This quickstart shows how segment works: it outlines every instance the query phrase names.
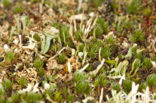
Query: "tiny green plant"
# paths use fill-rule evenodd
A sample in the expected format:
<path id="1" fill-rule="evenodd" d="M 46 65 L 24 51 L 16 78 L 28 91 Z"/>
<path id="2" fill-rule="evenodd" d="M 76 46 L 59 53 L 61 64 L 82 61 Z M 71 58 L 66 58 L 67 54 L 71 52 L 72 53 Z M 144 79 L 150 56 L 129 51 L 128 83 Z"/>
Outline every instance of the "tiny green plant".
<path id="1" fill-rule="evenodd" d="M 147 85 L 147 82 L 144 82 L 140 84 L 139 87 L 139 91 L 141 92 L 146 89 Z"/>
<path id="2" fill-rule="evenodd" d="M 133 34 L 131 36 L 130 40 L 133 42 L 138 42 L 142 43 L 144 40 L 145 35 L 144 34 L 141 30 L 135 30 Z"/>
<path id="3" fill-rule="evenodd" d="M 102 18 L 98 18 L 95 28 L 95 33 L 96 37 L 97 37 L 101 38 L 103 35 L 104 34 L 108 33 L 109 29 L 109 27 L 108 22 L 107 22 L 103 19 Z"/>
<path id="4" fill-rule="evenodd" d="M 34 67 L 38 69 L 43 67 L 44 63 L 40 60 L 42 59 L 36 58 L 34 62 Z"/>
<path id="5" fill-rule="evenodd" d="M 14 59 L 15 61 L 15 53 L 11 52 L 7 52 L 5 56 L 6 62 L 10 62 L 9 63 L 13 61 Z"/>
<path id="6" fill-rule="evenodd" d="M 143 63 L 143 68 L 147 70 L 151 68 L 152 68 L 152 64 L 150 59 L 148 58 L 144 58 Z"/>
<path id="7" fill-rule="evenodd" d="M 105 40 L 106 42 L 106 44 L 113 45 L 116 43 L 116 40 L 111 36 L 109 37 Z"/>
<path id="8" fill-rule="evenodd" d="M 68 94 L 67 98 L 67 102 L 70 103 L 74 102 L 74 95 L 72 94 Z"/>
<path id="9" fill-rule="evenodd" d="M 40 41 L 40 36 L 36 34 L 34 35 L 33 36 L 34 40 L 39 41 Z"/>
<path id="10" fill-rule="evenodd" d="M 12 82 L 8 79 L 6 79 L 6 80 L 2 82 L 3 87 L 6 92 L 8 92 L 12 90 Z"/>
<path id="11" fill-rule="evenodd" d="M 99 74 L 99 75 L 96 79 L 94 84 L 96 85 L 94 86 L 102 87 L 106 86 L 108 83 L 107 79 L 106 78 L 105 74 L 101 73 L 103 74 Z"/>
<path id="12" fill-rule="evenodd" d="M 102 48 L 101 53 L 102 58 L 107 58 L 111 56 L 111 50 L 110 46 L 106 45 Z"/>
<path id="13" fill-rule="evenodd" d="M 77 93 L 80 94 L 89 94 L 91 91 L 91 87 L 89 83 L 90 82 L 84 81 L 79 81 L 81 82 L 77 83 L 75 88 Z"/>
<path id="14" fill-rule="evenodd" d="M 25 77 L 22 77 L 18 79 L 18 81 L 19 85 L 23 88 L 27 86 L 27 81 Z"/>
<path id="15" fill-rule="evenodd" d="M 143 15 L 149 17 L 151 14 L 152 13 L 151 8 L 145 8 L 143 11 Z"/>
<path id="16" fill-rule="evenodd" d="M 63 64 L 66 63 L 66 55 L 62 54 L 60 55 L 59 56 L 57 60 L 59 64 Z"/>
<path id="17" fill-rule="evenodd" d="M 54 94 L 54 99 L 59 102 L 62 102 L 63 98 L 61 92 L 60 91 L 56 91 Z"/>
<path id="18" fill-rule="evenodd" d="M 36 103 L 34 102 L 38 101 L 42 99 L 42 95 L 41 94 L 33 93 L 29 93 L 26 95 L 24 95 L 24 100 L 28 103 Z"/>
<path id="19" fill-rule="evenodd" d="M 156 74 L 152 74 L 148 75 L 148 76 L 146 80 L 148 85 L 152 87 L 156 86 Z"/>
<path id="20" fill-rule="evenodd" d="M 13 93 L 11 96 L 12 103 L 19 103 L 20 101 L 20 94 L 16 93 L 18 94 Z"/>
<path id="21" fill-rule="evenodd" d="M 11 4 L 11 0 L 2 0 L 2 2 L 4 6 L 5 7 L 9 7 Z"/>
<path id="22" fill-rule="evenodd" d="M 20 13 L 24 10 L 23 9 L 21 5 L 17 5 L 13 8 L 13 12 L 16 13 Z"/>
<path id="23" fill-rule="evenodd" d="M 127 12 L 131 14 L 135 14 L 139 12 L 137 11 L 140 11 L 141 7 L 141 0 L 132 0 L 131 2 L 127 7 Z"/>
<path id="24" fill-rule="evenodd" d="M 127 94 L 131 91 L 132 87 L 132 81 L 128 79 L 126 79 L 125 81 L 124 79 L 122 86 L 123 84 L 123 88 L 126 94 L 127 92 Z"/>
<path id="25" fill-rule="evenodd" d="M 93 3 L 96 8 L 97 8 L 106 0 L 93 0 Z"/>
<path id="26" fill-rule="evenodd" d="M 120 84 L 118 83 L 112 83 L 112 89 L 116 90 L 118 93 L 121 89 Z"/>
<path id="27" fill-rule="evenodd" d="M 83 81 L 87 78 L 86 77 L 84 72 L 75 72 L 73 77 L 73 81 L 77 83 L 81 81 Z"/>

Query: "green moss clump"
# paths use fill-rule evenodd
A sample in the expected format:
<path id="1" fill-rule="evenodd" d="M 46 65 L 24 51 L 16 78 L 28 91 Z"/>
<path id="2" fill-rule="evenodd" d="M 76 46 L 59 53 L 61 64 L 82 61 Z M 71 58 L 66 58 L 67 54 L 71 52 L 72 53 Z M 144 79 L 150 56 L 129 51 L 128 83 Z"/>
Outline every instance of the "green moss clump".
<path id="1" fill-rule="evenodd" d="M 140 11 L 141 7 L 141 0 L 132 0 L 132 1 L 127 7 L 127 12 L 131 14 L 136 14 Z"/>
<path id="2" fill-rule="evenodd" d="M 138 30 L 134 31 L 134 32 L 131 36 L 130 40 L 133 42 L 138 42 L 142 43 L 144 40 L 144 34 L 141 30 Z"/>
<path id="3" fill-rule="evenodd" d="M 87 78 L 86 77 L 84 72 L 75 72 L 73 77 L 73 81 L 77 83 L 81 81 L 83 81 Z"/>
<path id="4" fill-rule="evenodd" d="M 23 9 L 21 5 L 17 5 L 13 8 L 13 12 L 16 13 L 20 13 L 24 10 Z"/>
<path id="5" fill-rule="evenodd" d="M 84 72 L 75 72 L 74 75 L 73 80 L 76 84 L 75 89 L 77 94 L 78 93 L 79 95 L 88 94 L 91 92 L 91 87 L 89 82 L 87 80 L 86 82 L 86 77 Z"/>
<path id="6" fill-rule="evenodd" d="M 28 103 L 35 103 L 40 100 L 42 99 L 42 95 L 41 94 L 33 93 L 28 93 L 26 96 L 25 94 L 23 98 L 25 102 L 26 101 Z"/>
<path id="7" fill-rule="evenodd" d="M 152 74 L 148 75 L 148 76 L 146 80 L 148 85 L 152 87 L 156 86 L 156 74 Z"/>
<path id="8" fill-rule="evenodd" d="M 143 11 L 143 15 L 146 16 L 150 16 L 152 12 L 150 8 L 145 8 Z"/>
<path id="9" fill-rule="evenodd" d="M 59 55 L 59 56 L 57 60 L 58 63 L 61 64 L 62 64 L 66 63 L 66 55 L 63 54 Z"/>
<path id="10" fill-rule="evenodd" d="M 99 52 L 99 49 L 103 47 L 103 42 L 101 40 L 94 38 L 90 41 L 92 42 L 88 42 L 90 43 L 87 45 L 88 56 L 92 59 L 96 58 Z"/>
<path id="11" fill-rule="evenodd" d="M 2 82 L 3 87 L 6 92 L 8 92 L 12 90 L 12 82 L 8 79 L 6 79 L 6 80 Z"/>
<path id="12" fill-rule="evenodd" d="M 66 98 L 67 103 L 73 103 L 74 101 L 74 95 L 70 94 L 68 94 L 67 99 Z"/>
<path id="13" fill-rule="evenodd" d="M 108 22 L 107 22 L 103 19 L 102 18 L 98 18 L 95 28 L 95 33 L 96 37 L 101 38 L 105 32 L 106 35 L 109 31 L 109 27 Z"/>
<path id="14" fill-rule="evenodd" d="M 81 95 L 85 94 L 89 94 L 91 91 L 91 87 L 89 83 L 90 82 L 82 81 L 78 83 L 77 83 L 75 88 L 77 93 L 79 94 L 83 94 Z"/>
<path id="15" fill-rule="evenodd" d="M 144 69 L 148 69 L 152 68 L 152 64 L 149 58 L 144 58 L 143 63 L 143 67 Z"/>
<path id="16" fill-rule="evenodd" d="M 118 92 L 121 90 L 120 85 L 119 83 L 112 83 L 112 89 L 116 90 Z"/>
<path id="17" fill-rule="evenodd" d="M 54 94 L 54 100 L 60 102 L 64 99 L 63 98 L 62 95 L 60 91 L 56 91 Z"/>
<path id="18" fill-rule="evenodd" d="M 97 8 L 106 0 L 93 0 L 93 3 L 96 8 Z"/>
<path id="19" fill-rule="evenodd" d="M 34 67 L 38 69 L 43 67 L 44 63 L 38 58 L 36 58 L 34 62 Z"/>
<path id="20" fill-rule="evenodd" d="M 20 101 L 20 94 L 16 94 L 14 92 L 11 96 L 12 103 L 19 103 Z"/>
<path id="21" fill-rule="evenodd" d="M 80 52 L 84 52 L 83 51 L 85 47 L 85 45 L 84 44 L 80 44 L 78 47 L 78 49 Z"/>
<path id="22" fill-rule="evenodd" d="M 34 36 L 33 34 L 33 39 L 37 41 L 40 41 L 40 36 L 36 34 Z"/>
<path id="23" fill-rule="evenodd" d="M 109 37 L 105 40 L 106 42 L 106 44 L 113 45 L 116 43 L 116 40 L 111 36 Z"/>
<path id="24" fill-rule="evenodd" d="M 43 66 L 44 65 L 43 61 L 42 61 L 38 58 L 36 58 L 34 62 L 34 66 L 37 70 L 37 72 L 39 76 L 43 76 L 44 75 L 44 71 Z"/>
<path id="25" fill-rule="evenodd" d="M 3 6 L 5 7 L 9 7 L 11 4 L 12 3 L 11 0 L 2 0 Z"/>
<path id="26" fill-rule="evenodd" d="M 94 84 L 96 85 L 94 86 L 102 87 L 106 86 L 108 83 L 108 82 L 106 78 L 105 74 L 100 74 L 96 79 Z"/>
<path id="27" fill-rule="evenodd" d="M 19 83 L 19 86 L 20 84 L 22 88 L 23 88 L 27 86 L 27 81 L 25 77 L 20 77 L 22 78 L 19 78 L 17 82 Z"/>
<path id="28" fill-rule="evenodd" d="M 131 91 L 132 87 L 132 81 L 128 79 L 126 79 L 125 81 L 124 79 L 122 86 L 123 84 L 123 88 L 126 94 L 127 92 L 127 94 Z"/>
<path id="29" fill-rule="evenodd" d="M 111 56 L 111 48 L 107 45 L 106 45 L 102 48 L 101 53 L 102 58 L 107 58 Z"/>
<path id="30" fill-rule="evenodd" d="M 94 70 L 93 65 L 89 65 L 86 70 L 88 72 L 93 70 L 93 68 Z"/>
<path id="31" fill-rule="evenodd" d="M 144 82 L 140 84 L 139 87 L 139 91 L 141 92 L 146 89 L 147 85 L 147 84 L 148 83 Z"/>
<path id="32" fill-rule="evenodd" d="M 81 30 L 79 30 L 74 34 L 75 40 L 80 41 L 82 40 L 82 34 Z"/>
<path id="33" fill-rule="evenodd" d="M 13 62 L 11 61 L 15 60 L 15 53 L 11 52 L 7 52 L 5 56 L 6 61 L 9 62 Z"/>

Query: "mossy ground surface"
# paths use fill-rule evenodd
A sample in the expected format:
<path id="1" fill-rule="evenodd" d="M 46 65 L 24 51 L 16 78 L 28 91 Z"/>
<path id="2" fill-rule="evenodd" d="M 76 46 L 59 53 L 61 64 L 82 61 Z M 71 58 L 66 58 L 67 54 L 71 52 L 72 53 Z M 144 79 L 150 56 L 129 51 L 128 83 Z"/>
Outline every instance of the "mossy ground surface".
<path id="1" fill-rule="evenodd" d="M 82 103 L 101 103 L 105 102 L 110 103 L 124 103 L 144 102 L 156 103 L 156 0 L 0 0 L 0 103 Z"/>

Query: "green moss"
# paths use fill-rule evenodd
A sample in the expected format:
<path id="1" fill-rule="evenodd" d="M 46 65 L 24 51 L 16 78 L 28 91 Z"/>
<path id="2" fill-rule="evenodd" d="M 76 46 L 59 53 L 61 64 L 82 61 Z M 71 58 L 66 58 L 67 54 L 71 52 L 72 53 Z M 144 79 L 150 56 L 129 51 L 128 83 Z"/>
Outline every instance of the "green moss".
<path id="1" fill-rule="evenodd" d="M 134 31 L 134 32 L 131 36 L 130 40 L 133 42 L 138 42 L 142 43 L 144 40 L 144 34 L 141 30 L 138 30 Z"/>
<path id="2" fill-rule="evenodd" d="M 98 24 L 95 28 L 95 33 L 96 37 L 102 37 L 102 36 L 104 32 L 103 28 L 99 25 Z"/>
<path id="3" fill-rule="evenodd" d="M 146 16 L 150 16 L 152 12 L 151 9 L 152 8 L 145 8 L 143 11 L 143 15 Z"/>
<path id="4" fill-rule="evenodd" d="M 37 73 L 39 76 L 43 76 L 44 74 L 44 69 L 43 68 L 39 68 L 37 71 Z"/>
<path id="5" fill-rule="evenodd" d="M 80 44 L 78 48 L 80 52 L 84 52 L 83 51 L 85 47 L 85 45 L 84 44 Z"/>
<path id="6" fill-rule="evenodd" d="M 132 1 L 127 7 L 127 12 L 131 14 L 136 14 L 140 11 L 141 5 L 141 0 L 132 0 Z"/>
<path id="7" fill-rule="evenodd" d="M 97 8 L 106 0 L 93 0 L 93 3 L 96 8 Z"/>
<path id="8" fill-rule="evenodd" d="M 60 91 L 56 91 L 54 95 L 54 100 L 60 102 L 64 99 L 63 98 Z"/>
<path id="9" fill-rule="evenodd" d="M 11 0 L 2 0 L 3 6 L 5 7 L 9 7 L 11 4 L 12 3 Z"/>
<path id="10" fill-rule="evenodd" d="M 1 87 L 0 89 L 0 103 L 5 103 L 5 94 L 3 89 Z"/>
<path id="11" fill-rule="evenodd" d="M 143 63 L 143 68 L 148 70 L 148 69 L 152 68 L 152 64 L 150 59 L 148 58 L 144 58 Z"/>
<path id="12" fill-rule="evenodd" d="M 18 81 L 17 81 L 20 86 L 21 84 L 22 89 L 23 88 L 27 86 L 27 81 L 25 77 L 18 78 Z"/>
<path id="13" fill-rule="evenodd" d="M 86 70 L 88 72 L 93 70 L 93 68 L 94 70 L 93 65 L 89 65 Z"/>
<path id="14" fill-rule="evenodd" d="M 19 13 L 23 12 L 23 9 L 21 5 L 16 5 L 13 9 L 14 14 L 15 13 Z"/>
<path id="15" fill-rule="evenodd" d="M 19 103 L 20 101 L 20 95 L 18 94 L 13 93 L 11 96 L 12 102 L 13 103 Z"/>
<path id="16" fill-rule="evenodd" d="M 36 58 L 34 62 L 34 67 L 38 69 L 41 68 L 43 68 L 44 63 L 38 58 Z"/>
<path id="17" fill-rule="evenodd" d="M 114 45 L 116 42 L 116 40 L 111 36 L 109 37 L 105 40 L 106 44 Z"/>
<path id="18" fill-rule="evenodd" d="M 82 39 L 82 31 L 80 30 L 78 30 L 74 35 L 75 38 L 74 39 L 78 41 L 81 41 Z"/>
<path id="19" fill-rule="evenodd" d="M 141 92 L 146 89 L 147 85 L 147 84 L 148 83 L 144 82 L 140 84 L 139 87 L 139 91 Z"/>
<path id="20" fill-rule="evenodd" d="M 34 40 L 39 41 L 40 41 L 40 36 L 36 34 L 34 35 L 33 36 Z"/>
<path id="21" fill-rule="evenodd" d="M 66 101 L 68 102 L 66 103 L 73 103 L 74 101 L 74 95 L 70 94 L 68 94 L 67 97 Z"/>
<path id="22" fill-rule="evenodd" d="M 73 77 L 73 81 L 77 83 L 81 81 L 83 81 L 87 78 L 86 77 L 84 72 L 75 72 Z"/>
<path id="23" fill-rule="evenodd" d="M 102 58 L 106 58 L 110 57 L 111 53 L 111 48 L 107 45 L 106 45 L 102 48 L 101 53 Z"/>
<path id="24" fill-rule="evenodd" d="M 131 21 L 128 21 L 124 23 L 123 26 L 125 29 L 130 29 L 134 26 L 131 25 L 133 25 Z"/>
<path id="25" fill-rule="evenodd" d="M 33 93 L 29 93 L 26 95 L 24 95 L 24 100 L 28 103 L 35 103 L 40 100 L 42 99 L 42 95 L 41 94 Z"/>
<path id="26" fill-rule="evenodd" d="M 106 78 L 105 74 L 100 74 L 96 79 L 94 84 L 96 85 L 94 86 L 102 87 L 106 86 L 108 82 Z"/>
<path id="27" fill-rule="evenodd" d="M 112 83 L 112 89 L 116 90 L 118 93 L 121 89 L 120 84 L 118 83 Z"/>
<path id="28" fill-rule="evenodd" d="M 89 83 L 90 82 L 83 81 L 81 81 L 77 83 L 75 88 L 77 93 L 79 94 L 83 94 L 81 95 L 85 94 L 89 94 L 91 91 L 91 87 Z"/>
<path id="29" fill-rule="evenodd" d="M 98 56 L 99 50 L 99 49 L 103 47 L 103 42 L 101 40 L 94 38 L 90 41 L 92 42 L 89 42 L 87 46 L 88 56 L 92 59 L 96 58 Z"/>
<path id="30" fill-rule="evenodd" d="M 128 79 L 126 79 L 125 81 L 124 79 L 122 86 L 123 84 L 123 88 L 126 94 L 127 92 L 127 94 L 131 91 L 132 87 L 132 81 Z"/>
<path id="31" fill-rule="evenodd" d="M 60 64 L 62 64 L 66 63 L 66 55 L 62 54 L 58 56 L 57 62 Z"/>
<path id="32" fill-rule="evenodd" d="M 13 62 L 11 61 L 15 60 L 15 53 L 11 52 L 7 52 L 5 56 L 6 61 L 9 62 Z"/>
<path id="33" fill-rule="evenodd" d="M 98 18 L 95 28 L 95 33 L 96 37 L 100 38 L 104 35 L 102 34 L 107 34 L 109 31 L 109 27 L 108 22 L 107 22 L 103 19 L 102 18 Z"/>
<path id="34" fill-rule="evenodd" d="M 8 92 L 12 90 L 12 82 L 8 79 L 6 79 L 6 80 L 2 82 L 3 87 L 6 92 Z"/>
<path id="35" fill-rule="evenodd" d="M 152 87 L 156 86 L 156 74 L 152 74 L 148 75 L 148 76 L 146 80 L 148 85 Z"/>

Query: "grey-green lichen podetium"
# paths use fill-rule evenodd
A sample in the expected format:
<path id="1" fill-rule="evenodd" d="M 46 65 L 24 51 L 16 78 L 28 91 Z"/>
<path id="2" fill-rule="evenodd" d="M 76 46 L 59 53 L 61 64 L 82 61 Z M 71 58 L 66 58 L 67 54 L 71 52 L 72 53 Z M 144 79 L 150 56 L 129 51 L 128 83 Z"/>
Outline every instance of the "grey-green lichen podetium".
<path id="1" fill-rule="evenodd" d="M 41 53 L 45 54 L 46 53 L 47 53 L 50 47 L 51 41 L 53 39 L 57 38 L 58 36 L 59 31 L 55 28 L 53 27 L 49 27 L 51 28 L 47 28 L 43 30 L 41 38 L 42 38 L 41 45 Z"/>

